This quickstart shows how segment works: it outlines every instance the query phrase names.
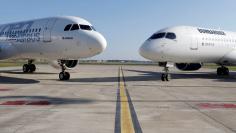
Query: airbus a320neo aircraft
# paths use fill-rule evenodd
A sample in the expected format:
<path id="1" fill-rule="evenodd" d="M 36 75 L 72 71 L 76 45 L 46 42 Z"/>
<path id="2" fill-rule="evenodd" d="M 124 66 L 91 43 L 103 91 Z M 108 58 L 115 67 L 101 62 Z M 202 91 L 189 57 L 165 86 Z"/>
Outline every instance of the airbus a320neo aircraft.
<path id="1" fill-rule="evenodd" d="M 177 27 L 172 27 L 161 30 L 155 33 L 148 39 L 144 43 L 139 50 L 140 54 L 145 58 L 155 61 L 159 62 L 159 65 L 164 67 L 165 72 L 161 76 L 162 81 L 169 81 L 168 67 L 174 65 L 179 69 L 185 71 L 197 70 L 201 68 L 203 63 L 215 63 L 221 66 L 217 70 L 217 75 L 229 75 L 229 69 L 224 66 L 231 65 L 236 65 L 236 33 L 232 32 L 195 27 L 187 26 L 175 26 Z"/>
<path id="2" fill-rule="evenodd" d="M 36 71 L 36 66 L 32 63 L 36 59 L 45 59 L 52 60 L 54 66 L 59 66 L 62 70 L 59 75 L 59 80 L 67 80 L 70 78 L 70 74 L 67 72 L 65 72 L 66 68 L 72 68 L 76 66 L 78 62 L 78 59 L 84 58 L 91 57 L 100 53 L 106 48 L 107 43 L 104 37 L 98 32 L 94 28 L 89 22 L 81 18 L 72 16 L 66 16 L 62 17 L 53 17 L 19 22 L 0 25 L 0 60 L 12 58 L 19 59 L 28 59 L 28 64 L 23 64 L 23 72 L 27 73 Z"/>

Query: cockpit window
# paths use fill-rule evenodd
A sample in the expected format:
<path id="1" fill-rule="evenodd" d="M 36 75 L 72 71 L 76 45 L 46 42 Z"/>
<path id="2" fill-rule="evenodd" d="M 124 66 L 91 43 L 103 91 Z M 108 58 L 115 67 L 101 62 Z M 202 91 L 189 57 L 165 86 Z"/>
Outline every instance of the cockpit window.
<path id="1" fill-rule="evenodd" d="M 79 25 L 77 24 L 73 24 L 72 29 L 71 27 L 71 31 L 80 29 Z"/>
<path id="2" fill-rule="evenodd" d="M 166 34 L 167 33 L 155 33 L 157 34 L 153 34 L 149 39 L 157 39 L 164 38 Z"/>
<path id="3" fill-rule="evenodd" d="M 96 29 L 92 26 L 80 24 L 69 24 L 65 26 L 64 31 L 72 31 L 82 29 L 80 30 L 84 30 L 93 31 L 91 30 L 96 31 Z"/>
<path id="4" fill-rule="evenodd" d="M 87 25 L 84 25 L 80 24 L 80 28 L 83 30 L 89 30 L 89 31 L 93 30 L 91 26 Z"/>
<path id="5" fill-rule="evenodd" d="M 69 31 L 72 25 L 73 24 L 69 24 L 65 26 L 67 27 L 64 28 L 64 31 Z"/>
<path id="6" fill-rule="evenodd" d="M 166 38 L 169 39 L 176 39 L 176 37 L 175 33 L 167 33 Z"/>

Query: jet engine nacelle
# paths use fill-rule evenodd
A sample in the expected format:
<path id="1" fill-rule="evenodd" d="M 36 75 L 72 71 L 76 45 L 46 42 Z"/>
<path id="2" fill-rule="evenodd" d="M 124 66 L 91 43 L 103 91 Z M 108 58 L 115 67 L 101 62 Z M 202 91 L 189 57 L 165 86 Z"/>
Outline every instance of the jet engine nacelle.
<path id="1" fill-rule="evenodd" d="M 61 69 L 61 65 L 60 67 L 61 62 L 64 62 L 66 69 L 70 69 L 76 67 L 79 61 L 77 60 L 59 60 L 57 61 L 53 61 L 51 62 L 51 66 L 57 69 Z"/>
<path id="2" fill-rule="evenodd" d="M 192 71 L 199 70 L 202 66 L 202 64 L 200 63 L 176 63 L 175 65 L 179 70 L 186 71 Z"/>

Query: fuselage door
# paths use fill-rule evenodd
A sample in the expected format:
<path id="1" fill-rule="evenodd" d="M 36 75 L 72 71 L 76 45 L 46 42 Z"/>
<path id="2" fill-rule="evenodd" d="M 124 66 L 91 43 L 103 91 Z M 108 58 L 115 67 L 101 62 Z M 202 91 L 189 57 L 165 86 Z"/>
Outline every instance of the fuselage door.
<path id="1" fill-rule="evenodd" d="M 57 19 L 55 18 L 51 18 L 53 19 L 48 19 L 48 22 L 47 20 L 46 24 L 44 28 L 43 37 L 43 41 L 46 42 L 51 42 L 52 41 L 52 37 L 51 33 L 52 35 L 52 30 L 55 23 Z"/>
<path id="2" fill-rule="evenodd" d="M 198 50 L 198 37 L 194 36 L 192 36 L 190 49 L 193 50 Z"/>

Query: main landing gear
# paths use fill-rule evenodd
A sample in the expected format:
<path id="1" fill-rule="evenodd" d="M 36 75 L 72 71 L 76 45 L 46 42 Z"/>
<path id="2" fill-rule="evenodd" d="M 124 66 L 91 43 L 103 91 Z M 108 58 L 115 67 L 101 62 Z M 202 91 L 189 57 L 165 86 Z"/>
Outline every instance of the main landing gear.
<path id="1" fill-rule="evenodd" d="M 169 69 L 168 68 L 166 63 L 164 66 L 164 72 L 161 76 L 161 80 L 164 81 L 169 81 L 170 79 Z"/>
<path id="2" fill-rule="evenodd" d="M 61 60 L 59 63 L 61 67 L 62 71 L 62 72 L 59 73 L 59 79 L 62 80 L 69 80 L 70 78 L 70 73 L 65 71 L 66 67 L 65 66 L 65 61 Z"/>
<path id="3" fill-rule="evenodd" d="M 35 64 L 31 64 L 33 63 L 33 60 L 28 60 L 28 64 L 24 64 L 22 70 L 23 68 L 23 72 L 26 73 L 31 73 L 35 72 L 36 68 Z"/>
<path id="4" fill-rule="evenodd" d="M 228 76 L 229 74 L 229 69 L 227 67 L 223 66 L 222 66 L 218 68 L 217 69 L 217 75 L 220 76 Z"/>

